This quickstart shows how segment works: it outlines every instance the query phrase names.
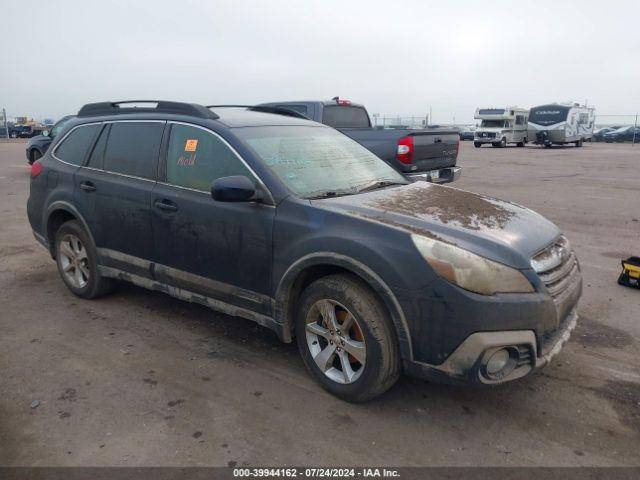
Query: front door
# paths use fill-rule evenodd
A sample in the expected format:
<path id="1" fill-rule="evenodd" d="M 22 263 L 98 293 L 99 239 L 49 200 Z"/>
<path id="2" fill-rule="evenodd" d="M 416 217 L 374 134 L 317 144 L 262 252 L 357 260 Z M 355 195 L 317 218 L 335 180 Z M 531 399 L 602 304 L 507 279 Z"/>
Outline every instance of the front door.
<path id="1" fill-rule="evenodd" d="M 222 302 L 228 311 L 231 306 L 271 316 L 270 282 L 272 255 L 272 231 L 275 214 L 274 206 L 251 202 L 234 203 L 213 201 L 210 192 L 212 182 L 218 178 L 234 175 L 243 175 L 255 181 L 255 175 L 220 136 L 204 128 L 180 123 L 171 124 L 161 176 L 166 180 L 157 184 L 152 193 L 152 219 L 156 250 L 155 276 L 158 281 L 206 297 L 207 302 Z"/>

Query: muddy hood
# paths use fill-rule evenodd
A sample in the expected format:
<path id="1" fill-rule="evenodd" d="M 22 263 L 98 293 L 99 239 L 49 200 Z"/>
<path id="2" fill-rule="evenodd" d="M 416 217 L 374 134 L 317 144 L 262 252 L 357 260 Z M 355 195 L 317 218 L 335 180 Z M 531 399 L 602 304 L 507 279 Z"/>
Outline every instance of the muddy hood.
<path id="1" fill-rule="evenodd" d="M 530 258 L 559 237 L 560 231 L 554 224 L 536 212 L 512 203 L 445 186 L 419 181 L 405 186 L 383 189 L 362 194 L 315 201 L 313 205 L 404 230 L 409 233 L 421 235 L 446 241 L 493 260 L 518 268 L 530 268 Z"/>

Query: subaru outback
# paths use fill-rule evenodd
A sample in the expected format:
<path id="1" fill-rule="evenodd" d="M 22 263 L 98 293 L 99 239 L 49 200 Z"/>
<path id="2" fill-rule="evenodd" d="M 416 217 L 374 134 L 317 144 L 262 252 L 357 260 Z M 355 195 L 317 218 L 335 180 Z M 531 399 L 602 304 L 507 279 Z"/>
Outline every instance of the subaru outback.
<path id="1" fill-rule="evenodd" d="M 524 377 L 548 363 L 566 342 L 577 321 L 576 305 L 583 289 L 579 264 L 567 238 L 548 220 L 525 207 L 441 185 L 407 179 L 362 146 L 336 130 L 274 107 L 207 107 L 193 104 L 159 101 L 132 104 L 128 102 L 87 104 L 66 124 L 44 156 L 32 164 L 28 216 L 36 239 L 50 251 L 65 285 L 77 296 L 90 300 L 110 291 L 116 281 L 126 281 L 256 322 L 274 331 L 283 342 L 296 341 L 310 375 L 331 393 L 350 401 L 366 401 L 389 389 L 401 374 L 458 383 L 497 384 Z"/>

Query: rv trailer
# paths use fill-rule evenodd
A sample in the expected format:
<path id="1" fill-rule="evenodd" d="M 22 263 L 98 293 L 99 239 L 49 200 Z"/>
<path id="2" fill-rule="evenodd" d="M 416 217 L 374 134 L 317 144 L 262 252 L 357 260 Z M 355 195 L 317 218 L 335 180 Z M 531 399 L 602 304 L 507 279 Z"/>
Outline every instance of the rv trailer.
<path id="1" fill-rule="evenodd" d="M 528 140 L 527 120 L 529 113 L 528 109 L 513 106 L 504 108 L 477 108 L 473 119 L 481 120 L 481 124 L 476 130 L 474 136 L 474 146 L 478 148 L 485 144 L 490 144 L 494 147 L 504 147 L 509 143 L 515 143 L 519 147 L 524 147 Z"/>
<path id="2" fill-rule="evenodd" d="M 529 130 L 528 137 L 536 144 L 549 147 L 553 144 L 560 145 L 572 143 L 577 147 L 581 147 L 584 141 L 591 141 L 593 132 L 595 117 L 595 111 L 593 107 L 582 106 L 577 103 L 569 104 L 559 104 L 555 103 L 535 107 L 531 109 L 529 117 Z"/>

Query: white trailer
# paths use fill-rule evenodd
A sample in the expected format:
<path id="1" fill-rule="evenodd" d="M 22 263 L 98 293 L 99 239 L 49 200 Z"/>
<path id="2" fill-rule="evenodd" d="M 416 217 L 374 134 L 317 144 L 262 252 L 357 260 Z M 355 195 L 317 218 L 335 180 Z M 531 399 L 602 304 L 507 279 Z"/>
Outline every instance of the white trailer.
<path id="1" fill-rule="evenodd" d="M 475 113 L 474 118 L 481 121 L 480 125 L 476 130 L 474 136 L 474 146 L 478 148 L 485 144 L 490 144 L 494 147 L 504 147 L 509 143 L 514 143 L 519 147 L 524 147 L 528 140 L 527 136 L 528 134 L 527 123 L 529 110 L 521 107 L 512 106 L 503 108 L 478 108 Z"/>
<path id="2" fill-rule="evenodd" d="M 572 143 L 577 147 L 581 147 L 584 141 L 591 141 L 593 133 L 595 117 L 595 108 L 584 106 L 577 103 L 565 104 L 554 103 L 533 107 L 530 112 L 529 119 L 529 139 L 536 144 L 548 147 L 554 144 L 561 145 Z"/>

